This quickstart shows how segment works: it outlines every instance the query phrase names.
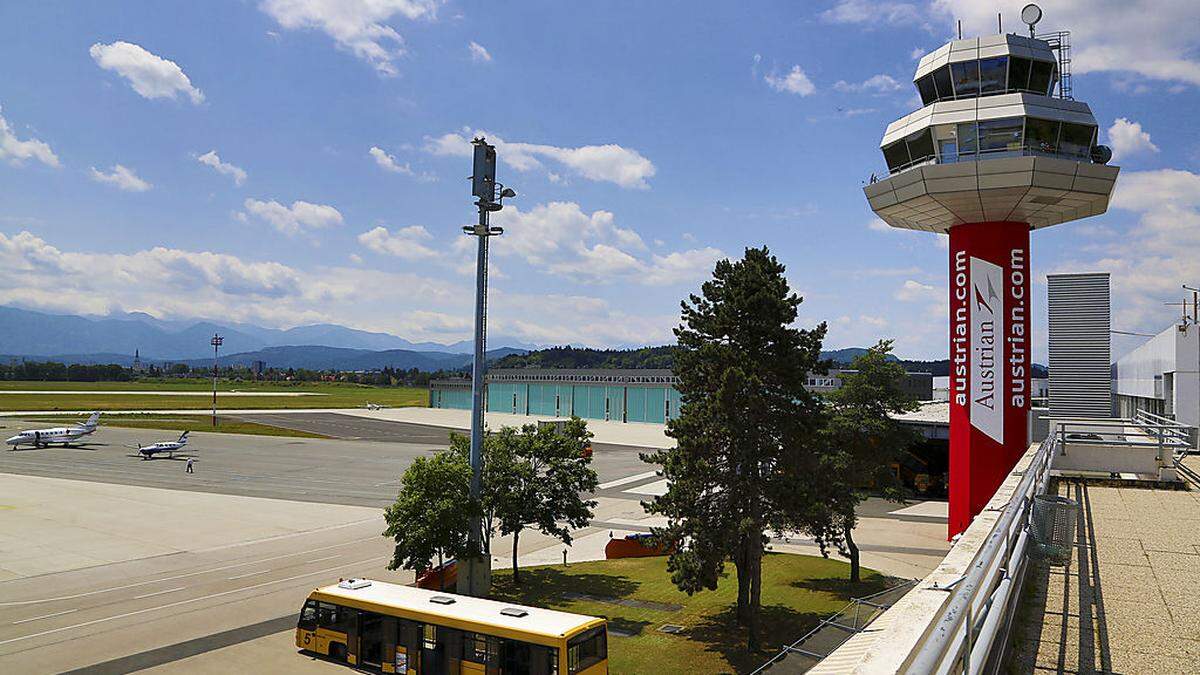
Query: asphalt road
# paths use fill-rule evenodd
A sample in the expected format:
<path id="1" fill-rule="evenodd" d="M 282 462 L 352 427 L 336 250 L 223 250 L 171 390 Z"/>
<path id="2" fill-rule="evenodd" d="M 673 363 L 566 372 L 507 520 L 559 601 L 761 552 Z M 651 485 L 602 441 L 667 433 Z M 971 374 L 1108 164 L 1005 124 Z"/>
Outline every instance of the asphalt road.
<path id="1" fill-rule="evenodd" d="M 273 424 L 302 418 L 300 423 L 330 430 L 336 425 L 382 437 L 383 429 L 390 433 L 387 440 L 313 439 L 205 433 L 191 433 L 187 453 L 197 458 L 194 475 L 184 473 L 184 455 L 141 460 L 135 446 L 173 438 L 172 432 L 102 426 L 82 447 L 53 447 L 38 449 L 0 450 L 0 472 L 325 503 L 385 507 L 394 500 L 402 473 L 414 459 L 447 448 L 449 431 L 437 427 L 372 420 L 332 414 L 270 416 Z M 639 448 L 610 445 L 595 445 L 592 463 L 602 483 L 646 472 L 650 468 L 638 459 Z M 39 425 L 5 420 L 6 429 L 34 428 Z M 617 495 L 633 499 L 638 497 L 614 490 Z"/>
<path id="2" fill-rule="evenodd" d="M 402 583 L 411 581 L 411 573 L 394 573 L 383 570 L 389 557 L 388 542 L 379 536 L 380 523 L 369 522 L 211 550 L 153 557 L 6 582 L 0 588 L 0 672 L 49 673 L 81 669 L 89 673 L 125 673 L 159 665 L 294 628 L 296 613 L 310 589 L 341 577 L 363 576 Z M 305 664 L 306 659 L 287 649 L 269 655 L 273 662 L 258 664 L 258 672 L 278 672 Z M 172 526 L 171 520 L 147 526 Z"/>

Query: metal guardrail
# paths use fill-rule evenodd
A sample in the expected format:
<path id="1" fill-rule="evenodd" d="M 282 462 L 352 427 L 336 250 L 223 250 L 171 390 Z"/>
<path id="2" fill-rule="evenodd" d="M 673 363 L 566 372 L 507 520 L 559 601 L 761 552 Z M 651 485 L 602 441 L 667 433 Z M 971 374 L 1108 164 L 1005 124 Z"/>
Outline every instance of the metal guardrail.
<path id="1" fill-rule="evenodd" d="M 1033 496 L 1046 492 L 1058 437 L 1052 434 L 1041 443 L 1008 503 L 972 562 L 967 573 L 948 587 L 951 595 L 941 607 L 940 614 L 915 650 L 905 668 L 906 672 L 941 674 L 955 672 L 979 673 L 989 666 L 999 636 L 1006 632 L 1018 599 L 1014 588 L 1020 584 L 1028 558 L 1029 524 Z"/>
<path id="2" fill-rule="evenodd" d="M 796 655 L 811 660 L 806 666 L 810 666 L 822 660 L 856 634 L 863 631 L 873 621 L 913 587 L 917 584 L 918 580 L 909 580 L 873 594 L 859 598 L 852 598 L 850 603 L 834 614 L 824 619 L 815 627 L 796 641 L 783 647 L 779 653 L 755 670 L 749 675 L 758 675 L 767 671 L 790 655 Z M 825 643 L 826 653 L 806 648 L 815 636 L 830 630 L 838 632 L 836 638 Z M 794 671 L 789 668 L 789 672 L 801 672 L 808 669 L 801 666 Z"/>
<path id="3" fill-rule="evenodd" d="M 894 169 L 888 168 L 880 173 L 872 173 L 868 182 L 873 183 L 893 177 L 912 168 L 929 165 L 945 165 L 1012 157 L 1030 156 L 1055 158 L 1083 162 L 1092 162 L 1089 154 L 1062 152 L 1053 148 L 1024 144 L 1018 148 L 1001 148 L 970 152 L 962 152 L 952 155 L 929 155 L 898 166 Z"/>

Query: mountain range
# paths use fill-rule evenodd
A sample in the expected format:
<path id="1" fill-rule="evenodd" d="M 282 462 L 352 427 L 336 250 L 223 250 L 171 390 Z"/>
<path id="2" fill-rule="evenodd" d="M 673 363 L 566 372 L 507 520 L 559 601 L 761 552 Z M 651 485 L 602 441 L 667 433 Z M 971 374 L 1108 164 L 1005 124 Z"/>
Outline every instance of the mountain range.
<path id="1" fill-rule="evenodd" d="M 443 344 L 432 342 L 413 342 L 388 333 L 363 331 L 333 324 L 319 324 L 277 329 L 242 323 L 202 321 L 167 321 L 139 312 L 93 317 L 52 314 L 12 307 L 0 307 L 0 350 L 8 354 L 24 357 L 70 357 L 71 362 L 91 362 L 95 357 L 127 355 L 107 363 L 131 362 L 136 350 L 144 361 L 182 361 L 211 358 L 210 339 L 215 332 L 224 336 L 222 354 L 241 355 L 281 347 L 320 347 L 377 352 L 401 350 L 417 353 L 436 353 L 459 356 L 471 352 L 472 341 Z M 491 336 L 489 344 L 519 351 L 536 347 L 504 336 Z"/>

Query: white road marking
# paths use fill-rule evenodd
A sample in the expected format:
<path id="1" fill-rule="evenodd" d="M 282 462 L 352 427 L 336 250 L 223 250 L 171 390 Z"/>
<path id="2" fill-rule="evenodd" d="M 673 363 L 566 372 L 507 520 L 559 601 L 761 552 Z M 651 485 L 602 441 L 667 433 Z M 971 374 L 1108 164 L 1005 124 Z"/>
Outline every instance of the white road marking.
<path id="1" fill-rule="evenodd" d="M 309 563 L 313 563 L 326 561 L 341 557 L 339 553 L 338 555 L 334 555 L 322 558 L 306 561 Z"/>
<path id="2" fill-rule="evenodd" d="M 292 581 L 306 577 L 325 574 L 342 568 L 332 567 L 312 572 L 261 583 L 246 587 L 219 592 L 200 597 L 192 598 L 154 607 L 146 608 L 90 621 L 0 641 L 0 645 L 16 642 L 43 636 L 76 629 L 155 611 L 179 606 L 245 591 L 252 590 L 270 585 Z M 379 556 L 347 564 L 358 565 L 388 559 L 388 556 Z"/>
<path id="3" fill-rule="evenodd" d="M 625 493 L 639 494 L 644 495 L 657 496 L 666 495 L 668 488 L 668 479 L 663 479 L 648 484 L 624 490 Z"/>
<path id="4" fill-rule="evenodd" d="M 273 570 L 268 569 L 266 570 L 256 571 L 230 577 L 227 578 L 227 580 L 235 580 L 252 576 L 264 574 Z"/>
<path id="5" fill-rule="evenodd" d="M 604 483 L 598 485 L 598 489 L 603 490 L 643 480 L 657 476 L 657 471 L 650 471 L 645 473 L 634 475 Z"/>
<path id="6" fill-rule="evenodd" d="M 78 609 L 70 609 L 67 610 L 30 618 L 12 622 L 13 625 L 17 625 L 21 624 L 68 614 L 78 611 Z"/>
<path id="7" fill-rule="evenodd" d="M 188 587 L 183 587 L 173 588 L 136 596 L 132 599 L 137 600 L 165 594 L 184 590 Z"/>
<path id="8" fill-rule="evenodd" d="M 368 539 L 364 539 L 321 547 L 302 552 L 298 552 L 274 556 L 241 563 L 230 564 L 208 569 L 125 585 L 100 589 L 73 595 L 22 601 L 0 602 L 0 606 L 20 606 L 75 599 L 108 592 L 127 589 L 162 582 L 262 563 L 275 560 L 307 554 L 314 552 L 360 543 Z"/>

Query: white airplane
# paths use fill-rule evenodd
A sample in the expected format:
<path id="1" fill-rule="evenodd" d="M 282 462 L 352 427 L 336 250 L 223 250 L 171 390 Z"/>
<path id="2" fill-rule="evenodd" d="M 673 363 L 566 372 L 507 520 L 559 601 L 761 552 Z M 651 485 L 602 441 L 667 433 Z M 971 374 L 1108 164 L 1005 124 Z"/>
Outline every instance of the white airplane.
<path id="1" fill-rule="evenodd" d="M 66 447 L 84 437 L 93 433 L 98 428 L 99 411 L 89 416 L 85 422 L 68 427 L 59 427 L 27 431 L 23 431 L 5 441 L 15 449 L 21 445 L 29 445 L 35 448 L 47 447 L 52 444 L 60 444 Z"/>
<path id="2" fill-rule="evenodd" d="M 382 405 L 369 402 L 366 405 L 366 409 L 372 411 L 376 411 L 386 407 Z"/>
<path id="3" fill-rule="evenodd" d="M 186 446 L 188 442 L 188 431 L 184 431 L 176 441 L 170 441 L 158 442 L 145 446 L 138 445 L 137 450 L 141 454 L 143 459 L 152 459 L 155 454 L 165 452 L 173 459 L 173 453 L 180 450 Z"/>

